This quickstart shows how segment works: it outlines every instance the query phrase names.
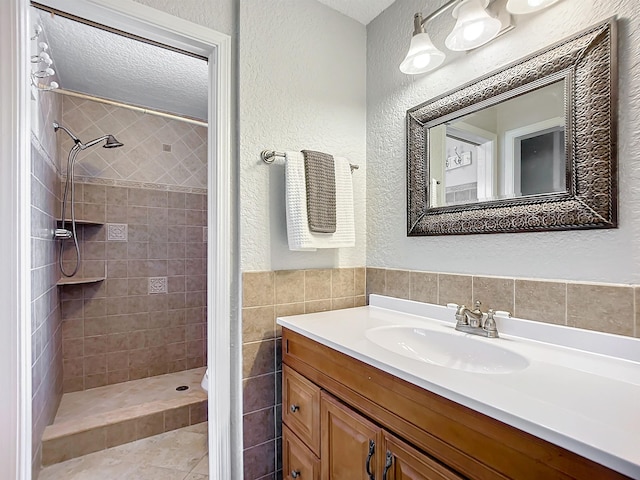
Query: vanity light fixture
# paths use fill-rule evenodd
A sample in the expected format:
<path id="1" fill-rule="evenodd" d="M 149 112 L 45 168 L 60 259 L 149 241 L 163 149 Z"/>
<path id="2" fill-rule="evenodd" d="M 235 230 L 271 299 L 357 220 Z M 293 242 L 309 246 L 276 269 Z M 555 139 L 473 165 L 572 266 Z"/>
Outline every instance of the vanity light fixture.
<path id="1" fill-rule="evenodd" d="M 526 14 L 534 12 L 543 9 L 556 3 L 561 0 L 509 0 L 506 7 L 509 12 L 513 14 Z"/>
<path id="2" fill-rule="evenodd" d="M 501 28 L 501 22 L 496 18 L 490 16 L 486 10 L 490 0 L 464 0 L 454 7 L 452 15 L 457 21 L 451 33 L 446 37 L 445 44 L 447 48 L 453 51 L 464 51 L 479 47 L 495 38 L 498 34 Z"/>
<path id="3" fill-rule="evenodd" d="M 457 20 L 453 29 L 446 38 L 445 44 L 448 49 L 454 51 L 461 51 L 470 50 L 481 46 L 514 27 L 509 25 L 504 29 L 501 20 L 490 15 L 487 11 L 487 7 L 494 0 L 450 0 L 425 18 L 419 12 L 414 15 L 414 30 L 408 53 L 400 65 L 401 72 L 409 75 L 426 73 L 435 69 L 444 62 L 445 54 L 434 45 L 425 29 L 427 23 L 453 7 L 452 16 Z M 547 7 L 561 0 L 509 0 L 506 8 L 508 13 L 521 14 L 530 13 Z"/>

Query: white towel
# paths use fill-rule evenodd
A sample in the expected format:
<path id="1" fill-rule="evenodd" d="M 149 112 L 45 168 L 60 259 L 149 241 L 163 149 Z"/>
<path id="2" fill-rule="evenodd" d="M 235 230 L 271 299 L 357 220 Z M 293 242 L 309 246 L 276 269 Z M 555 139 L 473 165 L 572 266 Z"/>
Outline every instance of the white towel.
<path id="1" fill-rule="evenodd" d="M 304 163 L 304 155 L 300 152 L 286 152 L 285 170 L 286 180 L 286 205 L 287 233 L 289 248 L 294 251 L 313 251 L 319 248 L 338 248 L 355 246 L 355 230 L 353 200 L 353 190 L 350 165 L 346 158 L 334 157 L 336 192 L 336 231 L 332 233 L 321 233 L 311 232 L 308 225 L 308 219 L 306 205 L 306 189 Z"/>

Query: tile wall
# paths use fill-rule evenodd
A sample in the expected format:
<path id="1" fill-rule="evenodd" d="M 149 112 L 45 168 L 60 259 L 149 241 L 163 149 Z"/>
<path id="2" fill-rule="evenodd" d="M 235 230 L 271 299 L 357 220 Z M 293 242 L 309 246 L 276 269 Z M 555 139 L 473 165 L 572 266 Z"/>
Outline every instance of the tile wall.
<path id="1" fill-rule="evenodd" d="M 60 287 L 63 322 L 64 392 L 70 392 L 204 366 L 206 362 L 206 240 L 207 195 L 201 194 L 78 183 L 76 187 L 76 218 L 105 224 L 79 227 L 82 262 L 79 277 L 107 277 L 104 281 L 86 285 Z M 70 268 L 75 261 L 75 253 L 70 246 L 65 250 L 64 263 Z"/>
<path id="2" fill-rule="evenodd" d="M 63 124 L 74 132 L 84 143 L 107 134 L 113 134 L 124 146 L 113 149 L 93 148 L 79 154 L 75 170 L 76 177 L 88 179 L 96 178 L 201 188 L 207 188 L 207 128 L 187 123 L 75 97 L 65 96 L 63 100 Z M 73 142 L 67 135 L 61 135 L 59 157 L 61 161 L 60 169 L 66 176 L 66 159 Z"/>
<path id="3" fill-rule="evenodd" d="M 276 317 L 361 306 L 365 304 L 365 268 L 341 268 L 334 269 L 251 272 L 243 272 L 243 300 L 242 317 L 243 339 L 243 384 L 244 476 L 245 480 L 281 478 L 281 332 L 275 321 Z"/>
<path id="4" fill-rule="evenodd" d="M 587 283 L 550 280 L 538 280 L 504 277 L 492 277 L 374 268 L 366 268 L 367 295 L 372 293 L 438 304 L 453 303 L 471 305 L 477 300 L 482 301 L 482 309 L 507 310 L 516 317 L 621 335 L 640 337 L 640 286 L 627 285 Z"/>
<path id="5" fill-rule="evenodd" d="M 35 480 L 39 475 L 42 453 L 41 437 L 45 427 L 52 423 L 62 395 L 62 331 L 57 284 L 58 277 L 57 254 L 56 242 L 52 239 L 52 233 L 56 226 L 56 213 L 58 205 L 59 180 L 55 165 L 56 137 L 51 124 L 60 114 L 60 102 L 55 94 L 48 92 L 40 92 L 33 101 L 31 164 L 31 244 L 32 248 L 31 269 L 31 297 L 32 313 L 31 317 L 32 375 L 32 478 Z"/>

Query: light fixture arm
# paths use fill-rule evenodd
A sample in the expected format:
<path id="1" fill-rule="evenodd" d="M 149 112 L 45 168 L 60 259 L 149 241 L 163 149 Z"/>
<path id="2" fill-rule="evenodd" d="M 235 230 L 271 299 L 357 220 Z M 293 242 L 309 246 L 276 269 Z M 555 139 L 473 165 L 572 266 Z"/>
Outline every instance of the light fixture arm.
<path id="1" fill-rule="evenodd" d="M 462 0 L 449 0 L 449 1 L 423 19 L 421 13 L 416 13 L 414 17 L 414 34 L 424 32 L 424 27 L 428 22 L 432 20 L 454 7 Z M 418 18 L 420 19 L 418 24 Z"/>

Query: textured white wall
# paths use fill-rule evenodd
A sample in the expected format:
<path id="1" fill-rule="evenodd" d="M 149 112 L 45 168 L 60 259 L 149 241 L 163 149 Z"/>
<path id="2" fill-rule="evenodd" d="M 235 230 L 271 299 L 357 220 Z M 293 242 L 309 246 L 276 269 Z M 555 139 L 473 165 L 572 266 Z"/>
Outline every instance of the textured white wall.
<path id="1" fill-rule="evenodd" d="M 640 21 L 640 11 L 637 0 L 566 0 L 536 14 L 515 18 L 518 25 L 515 30 L 478 50 L 450 58 L 441 68 L 429 74 L 412 77 L 401 74 L 398 67 L 406 52 L 411 34 L 413 14 L 425 8 L 425 0 L 398 0 L 368 25 L 367 30 L 367 266 L 463 273 L 626 283 L 640 283 L 640 30 L 636 27 Z M 405 147 L 405 112 L 411 107 L 441 94 L 614 15 L 619 19 L 619 229 L 603 230 L 410 238 L 406 236 Z M 434 44 L 443 45 L 450 18 L 435 20 Z"/>
<path id="2" fill-rule="evenodd" d="M 363 25 L 314 0 L 243 0 L 240 5 L 240 127 L 241 267 L 242 271 L 362 266 L 365 260 L 366 51 L 366 31 Z M 270 166 L 261 162 L 259 154 L 263 149 L 288 150 L 314 149 L 345 157 L 361 167 L 353 175 L 356 224 L 356 247 L 305 252 L 290 252 L 287 246 L 284 194 L 284 170 L 282 158 Z"/>
<path id="3" fill-rule="evenodd" d="M 180 18 L 199 24 L 225 34 L 231 35 L 235 32 L 234 19 L 234 3 L 240 0 L 190 0 L 186 1 L 164 0 L 133 0 L 136 2 L 173 15 Z"/>

